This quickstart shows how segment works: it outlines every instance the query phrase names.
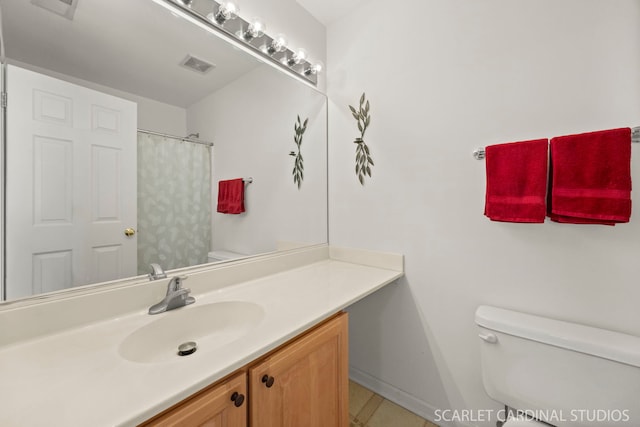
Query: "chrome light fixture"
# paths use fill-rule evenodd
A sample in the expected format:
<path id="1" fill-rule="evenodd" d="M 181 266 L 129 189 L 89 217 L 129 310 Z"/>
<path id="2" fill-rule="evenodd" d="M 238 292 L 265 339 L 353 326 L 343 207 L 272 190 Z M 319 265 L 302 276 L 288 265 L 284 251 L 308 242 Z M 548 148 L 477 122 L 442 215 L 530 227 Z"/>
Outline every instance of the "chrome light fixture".
<path id="1" fill-rule="evenodd" d="M 211 21 L 215 22 L 220 25 L 223 25 L 227 20 L 232 20 L 238 16 L 239 10 L 238 6 L 232 1 L 224 1 L 219 4 L 218 9 L 216 13 L 211 13 L 207 16 Z"/>
<path id="2" fill-rule="evenodd" d="M 254 55 L 261 57 L 274 66 L 281 68 L 291 74 L 315 86 L 318 81 L 317 75 L 325 67 L 321 62 L 309 62 L 307 52 L 303 49 L 294 50 L 287 47 L 287 41 L 285 35 L 279 34 L 273 37 L 265 33 L 266 27 L 263 21 L 256 19 L 250 22 L 243 19 L 239 14 L 239 9 L 235 1 L 227 0 L 151 0 L 169 10 L 173 14 L 181 17 L 211 33 L 227 39 L 241 49 L 245 49 Z M 43 1 L 69 1 L 75 2 L 79 0 L 31 0 L 32 2 Z M 258 38 L 262 38 L 260 44 L 252 41 Z"/>
<path id="3" fill-rule="evenodd" d="M 266 26 L 262 20 L 258 18 L 254 18 L 248 26 L 246 31 L 242 32 L 242 38 L 246 41 L 250 41 L 256 38 L 263 36 L 266 30 Z"/>

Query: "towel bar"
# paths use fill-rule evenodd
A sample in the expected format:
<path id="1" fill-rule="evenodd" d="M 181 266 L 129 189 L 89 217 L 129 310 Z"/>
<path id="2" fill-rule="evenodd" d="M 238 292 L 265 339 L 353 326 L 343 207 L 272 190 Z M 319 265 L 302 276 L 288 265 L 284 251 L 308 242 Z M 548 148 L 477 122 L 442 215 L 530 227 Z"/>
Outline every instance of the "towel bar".
<path id="1" fill-rule="evenodd" d="M 476 160 L 483 160 L 485 157 L 485 149 L 484 147 L 480 147 L 475 150 L 474 149 L 473 155 Z"/>
<path id="2" fill-rule="evenodd" d="M 243 178 L 243 181 L 245 184 L 249 184 L 253 182 L 253 177 L 249 177 L 247 178 Z"/>
<path id="3" fill-rule="evenodd" d="M 485 149 L 484 147 L 480 147 L 473 151 L 473 157 L 477 160 L 483 160 L 485 157 Z M 631 142 L 634 143 L 640 143 L 640 126 L 631 129 L 632 133 L 632 137 Z"/>

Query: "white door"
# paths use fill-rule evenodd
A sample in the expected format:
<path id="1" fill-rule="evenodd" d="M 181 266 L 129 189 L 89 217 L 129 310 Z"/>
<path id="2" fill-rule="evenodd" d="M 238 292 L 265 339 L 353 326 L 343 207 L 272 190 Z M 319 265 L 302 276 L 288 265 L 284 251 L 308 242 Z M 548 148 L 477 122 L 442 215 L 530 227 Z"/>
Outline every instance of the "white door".
<path id="1" fill-rule="evenodd" d="M 7 127 L 6 230 L 6 296 L 10 299 L 81 285 L 137 275 L 136 236 L 125 236 L 125 228 L 136 228 L 137 205 L 136 194 L 137 183 L 136 162 L 137 105 L 132 102 L 13 66 L 7 66 Z"/>

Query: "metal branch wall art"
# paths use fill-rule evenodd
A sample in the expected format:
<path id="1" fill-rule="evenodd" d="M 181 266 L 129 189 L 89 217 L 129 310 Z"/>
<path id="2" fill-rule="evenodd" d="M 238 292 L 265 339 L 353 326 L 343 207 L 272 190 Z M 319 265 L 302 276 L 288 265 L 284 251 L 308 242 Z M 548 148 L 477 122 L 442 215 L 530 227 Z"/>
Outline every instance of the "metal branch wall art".
<path id="1" fill-rule="evenodd" d="M 365 133 L 371 122 L 371 117 L 369 113 L 370 105 L 369 101 L 365 97 L 365 93 L 363 93 L 360 99 L 359 108 L 356 110 L 353 106 L 349 105 L 351 112 L 357 123 L 358 130 L 360 131 L 360 136 L 353 141 L 356 145 L 356 161 L 355 172 L 358 177 L 360 184 L 364 185 L 365 176 L 371 177 L 371 167 L 375 165 L 370 154 L 370 150 L 364 140 Z"/>
<path id="2" fill-rule="evenodd" d="M 297 147 L 297 154 L 295 151 L 291 151 L 288 155 L 295 157 L 293 171 L 292 171 L 294 183 L 298 185 L 298 189 L 300 189 L 304 175 L 303 174 L 304 167 L 303 166 L 303 158 L 301 154 L 301 146 L 304 132 L 306 131 L 308 121 L 308 117 L 302 124 L 299 115 L 297 117 L 297 121 L 294 125 L 294 141 Z"/>

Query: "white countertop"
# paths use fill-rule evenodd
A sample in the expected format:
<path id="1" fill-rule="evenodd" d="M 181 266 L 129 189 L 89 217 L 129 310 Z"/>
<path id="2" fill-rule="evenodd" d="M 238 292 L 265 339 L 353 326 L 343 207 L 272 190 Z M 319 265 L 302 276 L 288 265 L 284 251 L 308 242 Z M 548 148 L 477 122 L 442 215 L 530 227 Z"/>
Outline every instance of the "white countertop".
<path id="1" fill-rule="evenodd" d="M 18 342 L 0 348 L 0 425 L 4 427 L 58 425 L 67 427 L 78 426 L 131 426 L 142 422 L 250 362 L 358 300 L 402 276 L 401 271 L 328 259 L 197 295 L 195 304 L 162 314 L 151 316 L 144 309 L 71 329 Z M 127 336 L 140 327 L 180 310 L 189 310 L 204 304 L 223 301 L 244 301 L 256 303 L 264 309 L 264 318 L 250 333 L 218 350 L 207 350 L 206 346 L 190 356 L 157 363 L 140 363 L 129 361 L 119 354 L 119 345 Z"/>

